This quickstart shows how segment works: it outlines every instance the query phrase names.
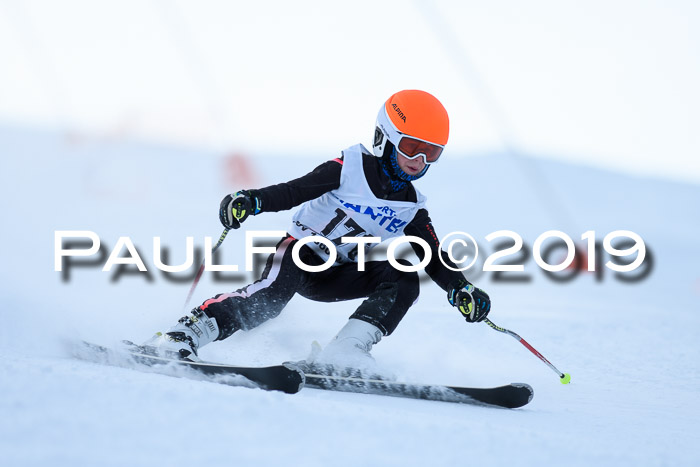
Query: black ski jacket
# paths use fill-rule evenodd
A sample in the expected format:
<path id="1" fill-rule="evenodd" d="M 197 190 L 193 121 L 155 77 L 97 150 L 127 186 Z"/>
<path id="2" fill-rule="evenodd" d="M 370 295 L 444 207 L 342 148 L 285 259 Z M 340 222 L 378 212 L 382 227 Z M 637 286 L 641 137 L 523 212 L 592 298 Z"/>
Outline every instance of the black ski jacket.
<path id="1" fill-rule="evenodd" d="M 297 179 L 255 190 L 248 190 L 259 199 L 260 212 L 276 212 L 291 209 L 305 202 L 319 197 L 329 191 L 339 188 L 341 177 L 342 157 L 321 164 L 311 172 Z M 446 263 L 455 267 L 445 252 L 440 250 L 439 242 L 427 210 L 421 208 L 403 230 L 405 234 L 420 237 L 430 245 L 432 250 L 432 258 L 424 270 L 444 291 L 449 291 L 465 278 L 461 272 L 448 269 L 441 262 L 438 255 L 442 255 Z M 389 177 L 385 174 L 377 157 L 363 153 L 363 166 L 366 179 L 373 193 L 377 198 L 387 200 L 417 202 L 416 189 L 409 182 L 404 190 L 396 192 L 392 190 Z M 410 243 L 421 261 L 425 255 L 420 246 Z"/>

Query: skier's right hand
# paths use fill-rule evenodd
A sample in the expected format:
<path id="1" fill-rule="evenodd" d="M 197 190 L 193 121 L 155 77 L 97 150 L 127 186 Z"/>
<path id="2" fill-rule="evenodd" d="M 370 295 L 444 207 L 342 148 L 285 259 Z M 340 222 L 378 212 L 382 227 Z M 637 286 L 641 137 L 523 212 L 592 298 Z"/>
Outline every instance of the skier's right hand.
<path id="1" fill-rule="evenodd" d="M 224 227 L 228 229 L 238 229 L 241 223 L 245 221 L 250 214 L 258 214 L 257 201 L 249 191 L 239 191 L 235 193 L 227 195 L 220 203 L 219 218 Z"/>

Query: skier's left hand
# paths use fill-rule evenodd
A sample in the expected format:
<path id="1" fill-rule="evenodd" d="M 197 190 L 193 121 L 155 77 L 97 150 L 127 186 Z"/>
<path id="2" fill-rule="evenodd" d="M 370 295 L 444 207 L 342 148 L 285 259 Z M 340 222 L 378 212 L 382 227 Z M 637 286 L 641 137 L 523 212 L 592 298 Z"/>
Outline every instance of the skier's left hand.
<path id="1" fill-rule="evenodd" d="M 475 287 L 466 280 L 460 282 L 448 292 L 448 300 L 450 304 L 458 308 L 468 322 L 480 322 L 486 318 L 491 308 L 491 302 L 487 293 L 481 289 Z"/>

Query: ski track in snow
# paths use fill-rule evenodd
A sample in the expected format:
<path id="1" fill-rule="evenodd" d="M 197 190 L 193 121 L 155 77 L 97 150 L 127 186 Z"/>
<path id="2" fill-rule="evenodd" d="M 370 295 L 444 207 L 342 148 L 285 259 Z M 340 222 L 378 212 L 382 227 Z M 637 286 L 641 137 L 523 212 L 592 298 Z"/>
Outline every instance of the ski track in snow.
<path id="1" fill-rule="evenodd" d="M 481 325 L 467 325 L 447 303 L 443 292 L 430 282 L 423 283 L 419 300 L 396 331 L 374 348 L 379 365 L 407 381 L 481 386 L 525 381 L 535 387 L 534 401 L 523 409 L 511 410 L 312 390 L 289 395 L 152 374 L 71 359 L 62 344 L 67 339 L 84 339 L 108 345 L 124 338 L 140 342 L 177 321 L 190 283 L 170 284 L 155 269 L 150 283 L 143 276 L 125 275 L 115 284 L 98 268 L 73 270 L 71 280 L 64 283 L 53 269 L 53 230 L 93 230 L 111 249 L 121 235 L 131 237 L 151 267 L 152 237 L 160 235 L 172 251 L 172 265 L 184 261 L 184 237 L 190 234 L 201 247 L 204 236 L 217 237 L 221 229 L 215 215 L 222 194 L 238 187 L 226 186 L 220 173 L 221 161 L 214 154 L 135 143 L 89 141 L 72 145 L 55 134 L 0 127 L 0 144 L 11 157 L 3 157 L 1 206 L 12 227 L 2 229 L 4 269 L 0 270 L 3 324 L 0 328 L 0 458 L 6 466 L 141 465 L 527 465 L 699 465 L 700 435 L 697 429 L 700 345 L 697 340 L 700 276 L 697 270 L 700 187 L 542 161 L 537 161 L 578 225 L 559 225 L 550 218 L 516 168 L 501 156 L 443 159 L 416 186 L 429 197 L 428 207 L 439 235 L 463 229 L 480 239 L 497 229 L 517 230 L 530 245 L 538 234 L 555 227 L 575 237 L 594 229 L 600 238 L 611 230 L 630 229 L 643 236 L 653 253 L 656 265 L 649 279 L 636 284 L 622 284 L 608 271 L 600 284 L 587 273 L 566 284 L 552 283 L 527 262 L 530 284 L 497 284 L 485 277 L 475 281 L 493 297 L 493 321 L 520 334 L 573 380 L 568 387 L 515 340 Z M 260 366 L 306 357 L 312 341 L 328 342 L 360 301 L 321 305 L 296 296 L 281 316 L 252 331 L 203 348 L 203 359 Z M 268 158 L 252 161 L 264 185 L 300 176 L 330 157 L 317 159 Z M 234 230 L 224 244 L 222 261 L 243 266 L 243 234 Z M 287 228 L 290 212 L 252 217 L 245 227 L 256 230 Z M 248 282 L 216 283 L 205 274 L 192 303 Z M 479 225 L 454 214 L 462 195 L 478 213 Z M 475 177 L 463 191 L 456 174 L 465 169 L 494 177 Z"/>

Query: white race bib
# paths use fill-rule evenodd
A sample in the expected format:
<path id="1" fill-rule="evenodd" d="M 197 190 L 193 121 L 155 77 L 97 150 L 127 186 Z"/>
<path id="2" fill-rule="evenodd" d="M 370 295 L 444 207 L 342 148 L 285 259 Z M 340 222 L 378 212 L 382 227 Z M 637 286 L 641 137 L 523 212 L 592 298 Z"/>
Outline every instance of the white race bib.
<path id="1" fill-rule="evenodd" d="M 363 153 L 370 153 L 360 143 L 341 152 L 344 157 L 339 188 L 326 193 L 320 197 L 304 203 L 295 214 L 289 233 L 296 238 L 302 238 L 311 235 L 321 235 L 334 243 L 338 254 L 337 263 L 356 262 L 357 254 L 357 243 L 341 243 L 341 237 L 359 237 L 368 236 L 379 237 L 383 240 L 403 235 L 404 228 L 414 217 L 418 210 L 425 206 L 426 198 L 416 190 L 417 202 L 382 200 L 373 195 L 365 177 L 363 166 Z M 323 260 L 328 260 L 329 252 L 326 246 L 317 242 L 307 243 Z M 365 244 L 366 252 L 377 244 Z"/>

